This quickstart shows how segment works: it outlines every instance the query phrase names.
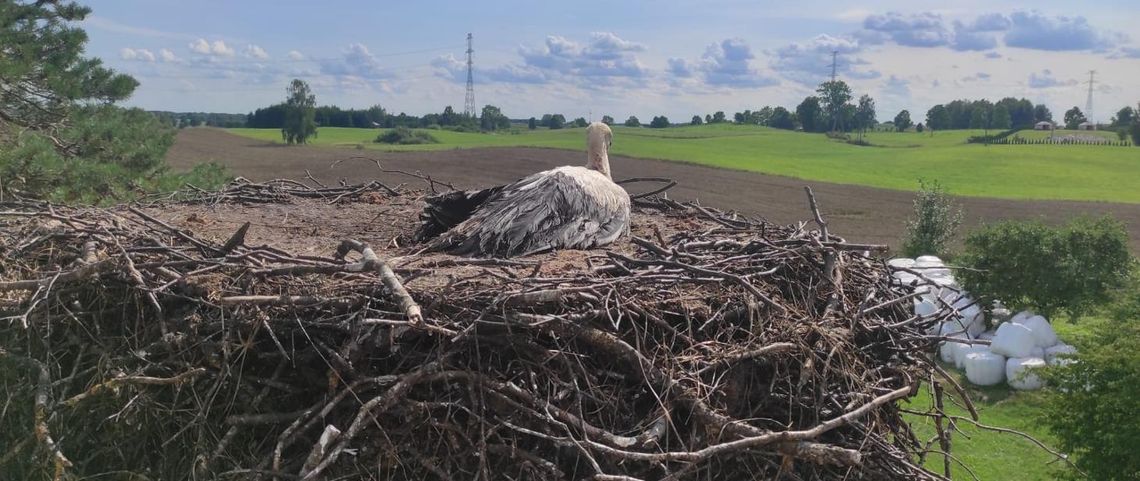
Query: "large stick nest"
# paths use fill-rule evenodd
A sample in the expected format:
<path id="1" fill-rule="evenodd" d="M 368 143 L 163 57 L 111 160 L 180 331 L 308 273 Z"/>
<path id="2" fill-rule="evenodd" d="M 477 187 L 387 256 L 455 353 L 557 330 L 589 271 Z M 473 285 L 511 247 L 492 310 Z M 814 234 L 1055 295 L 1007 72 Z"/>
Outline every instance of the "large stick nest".
<path id="1" fill-rule="evenodd" d="M 0 213 L 0 373 L 5 393 L 0 434 L 0 468 L 14 480 L 110 475 L 115 479 L 303 478 L 430 479 L 941 479 L 920 467 L 931 442 L 915 438 L 896 401 L 913 396 L 937 369 L 926 356 L 938 339 L 924 334 L 940 318 L 914 318 L 908 289 L 893 284 L 887 267 L 864 247 L 827 234 L 825 221 L 779 226 L 657 196 L 636 200 L 632 236 L 602 250 L 557 252 L 510 260 L 465 259 L 439 254 L 423 255 L 404 243 L 414 228 L 421 192 L 378 184 L 332 187 L 240 181 L 219 192 L 191 191 L 180 200 L 111 209 L 60 208 L 34 202 L 7 202 Z M 356 222 L 386 226 L 367 243 L 348 238 L 317 256 L 250 241 L 258 228 L 197 231 L 160 219 L 169 212 L 249 213 L 263 206 L 324 212 L 315 217 L 359 214 Z"/>

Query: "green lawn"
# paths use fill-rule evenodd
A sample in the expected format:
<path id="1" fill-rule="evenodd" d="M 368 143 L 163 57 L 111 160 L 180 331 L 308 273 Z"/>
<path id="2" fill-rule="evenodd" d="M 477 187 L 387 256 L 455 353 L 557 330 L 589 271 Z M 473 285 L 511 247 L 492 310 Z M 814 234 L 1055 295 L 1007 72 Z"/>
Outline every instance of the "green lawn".
<path id="1" fill-rule="evenodd" d="M 918 178 L 940 181 L 952 194 L 1024 199 L 1064 199 L 1140 203 L 1140 148 L 1037 145 L 991 146 L 964 143 L 966 138 L 981 131 L 942 131 L 933 133 L 868 133 L 866 138 L 876 146 L 862 147 L 828 139 L 823 134 L 808 134 L 760 127 L 725 124 L 660 129 L 615 127 L 613 150 L 615 154 L 686 162 L 815 180 L 914 191 Z M 398 146 L 372 143 L 380 130 L 370 129 L 321 128 L 313 144 L 386 150 L 433 150 L 501 146 L 525 146 L 585 150 L 584 129 L 541 130 L 497 134 L 463 133 L 435 130 L 429 131 L 439 140 L 438 144 Z M 268 129 L 231 129 L 237 134 L 280 143 L 280 131 Z"/>
<path id="2" fill-rule="evenodd" d="M 968 466 L 983 480 L 1013 479 L 1030 481 L 1055 479 L 1055 464 L 1046 465 L 1055 458 L 1028 440 L 1015 435 L 982 430 L 968 423 L 959 423 L 966 435 L 957 434 L 952 437 L 952 454 Z M 1023 392 L 1010 389 L 1004 385 L 985 387 L 969 386 L 962 373 L 949 366 L 944 366 L 969 393 L 983 424 L 1017 430 L 1030 435 L 1050 446 L 1056 446 L 1055 438 L 1039 424 L 1037 417 L 1041 411 L 1043 397 L 1041 392 Z M 1099 319 L 1086 319 L 1077 324 L 1059 320 L 1054 322 L 1053 327 L 1064 341 L 1070 343 L 1088 335 L 1092 324 L 1106 321 Z M 930 418 L 906 415 L 922 440 L 928 440 L 937 433 Z M 931 403 L 930 391 L 924 386 L 918 397 L 914 398 L 909 406 L 913 409 L 924 410 Z M 926 461 L 927 468 L 940 473 L 943 465 L 943 457 L 931 454 Z M 973 479 L 956 462 L 952 469 L 954 480 Z M 967 410 L 960 406 L 947 404 L 949 414 L 969 417 Z M 957 398 L 951 387 L 947 385 L 946 393 Z M 936 442 L 931 449 L 939 449 Z"/>

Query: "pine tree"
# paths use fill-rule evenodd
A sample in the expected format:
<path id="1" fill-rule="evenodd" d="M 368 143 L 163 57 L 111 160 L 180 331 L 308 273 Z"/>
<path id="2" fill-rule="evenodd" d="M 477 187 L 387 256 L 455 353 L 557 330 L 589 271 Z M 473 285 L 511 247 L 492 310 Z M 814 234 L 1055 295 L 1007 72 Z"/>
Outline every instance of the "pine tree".
<path id="1" fill-rule="evenodd" d="M 140 187 L 153 186 L 160 176 L 166 151 L 173 142 L 173 128 L 139 109 L 122 109 L 112 104 L 129 97 L 139 84 L 135 79 L 104 67 L 100 59 L 83 56 L 88 35 L 75 24 L 85 19 L 92 10 L 72 2 L 46 0 L 34 1 L 0 1 L 0 125 L 0 195 L 11 192 L 26 196 L 74 202 L 107 202 L 122 200 Z"/>

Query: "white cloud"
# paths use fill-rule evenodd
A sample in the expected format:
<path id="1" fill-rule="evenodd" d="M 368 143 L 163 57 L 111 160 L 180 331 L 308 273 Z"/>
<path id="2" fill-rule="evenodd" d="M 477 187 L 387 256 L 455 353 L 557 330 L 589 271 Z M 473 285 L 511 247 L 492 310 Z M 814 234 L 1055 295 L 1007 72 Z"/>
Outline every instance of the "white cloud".
<path id="1" fill-rule="evenodd" d="M 199 38 L 189 44 L 188 46 L 190 50 L 196 53 L 207 55 L 211 53 L 210 45 L 205 39 Z"/>
<path id="2" fill-rule="evenodd" d="M 349 45 L 345 52 L 340 58 L 325 60 L 320 63 L 320 69 L 323 74 L 339 77 L 346 77 L 376 79 L 392 77 L 392 73 L 388 69 L 384 68 L 380 62 L 369 50 L 364 44 L 354 43 Z"/>
<path id="3" fill-rule="evenodd" d="M 864 79 L 877 78 L 881 76 L 880 72 L 866 67 L 870 63 L 857 55 L 863 50 L 859 41 L 853 38 L 839 37 L 821 34 L 804 43 L 792 43 L 773 52 L 773 58 L 770 63 L 771 68 L 786 78 L 808 86 L 814 86 L 827 78 L 830 74 L 832 58 L 832 53 L 836 52 L 837 73 L 850 78 Z"/>
<path id="4" fill-rule="evenodd" d="M 303 60 L 306 57 L 302 53 L 296 50 L 290 50 L 287 55 L 290 60 L 297 61 Z"/>
<path id="5" fill-rule="evenodd" d="M 1072 86 L 1077 85 L 1078 82 L 1074 79 L 1064 80 L 1066 81 L 1058 80 L 1050 69 L 1043 69 L 1040 73 L 1034 72 L 1029 75 L 1028 84 L 1030 88 L 1038 89 L 1065 86 Z"/>
<path id="6" fill-rule="evenodd" d="M 697 68 L 702 72 L 705 82 L 710 85 L 734 88 L 755 88 L 776 85 L 780 82 L 776 79 L 759 73 L 751 64 L 755 57 L 750 47 L 743 39 L 731 38 L 709 45 L 702 56 Z"/>
<path id="7" fill-rule="evenodd" d="M 192 52 L 204 55 L 208 55 L 230 57 L 234 56 L 236 52 L 233 48 L 229 47 L 221 40 L 216 40 L 212 43 L 202 38 L 198 38 L 189 44 L 188 47 Z"/>
<path id="8" fill-rule="evenodd" d="M 159 51 L 159 56 L 163 62 L 176 62 L 180 60 L 171 50 L 164 48 Z"/>
<path id="9" fill-rule="evenodd" d="M 270 58 L 268 54 L 261 46 L 250 44 L 245 47 L 244 53 L 247 57 L 262 60 Z"/>
<path id="10" fill-rule="evenodd" d="M 602 79 L 609 80 L 621 78 L 640 78 L 647 75 L 647 71 L 635 54 L 647 50 L 644 45 L 622 39 L 612 32 L 593 32 L 588 43 L 584 44 L 558 36 L 549 36 L 541 47 L 524 47 L 519 50 L 524 66 L 540 70 L 550 77 L 563 77 L 567 80 L 583 80 L 587 82 L 596 82 Z"/>
<path id="11" fill-rule="evenodd" d="M 222 40 L 217 40 L 212 43 L 211 48 L 211 52 L 216 55 L 225 56 L 229 57 L 235 55 L 235 51 L 231 48 L 227 46 Z"/>
<path id="12" fill-rule="evenodd" d="M 151 62 L 152 63 L 156 61 L 156 56 L 151 51 L 144 49 L 124 48 L 120 50 L 120 58 L 124 60 L 133 61 Z"/>

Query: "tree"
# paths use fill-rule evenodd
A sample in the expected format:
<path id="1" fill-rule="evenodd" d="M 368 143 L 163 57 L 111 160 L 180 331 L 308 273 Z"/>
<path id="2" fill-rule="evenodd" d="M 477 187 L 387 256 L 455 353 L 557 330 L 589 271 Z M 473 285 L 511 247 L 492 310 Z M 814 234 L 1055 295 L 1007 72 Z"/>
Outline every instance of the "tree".
<path id="1" fill-rule="evenodd" d="M 707 114 L 705 116 L 705 123 L 711 124 L 712 122 L 713 124 L 711 115 Z"/>
<path id="2" fill-rule="evenodd" d="M 990 125 L 990 112 L 988 108 L 984 106 L 978 105 L 972 110 L 969 128 L 974 129 L 988 129 Z"/>
<path id="3" fill-rule="evenodd" d="M 924 124 L 920 122 L 914 126 L 917 133 L 923 133 L 925 129 Z"/>
<path id="4" fill-rule="evenodd" d="M 1052 114 L 1050 110 L 1045 104 L 1039 104 L 1034 107 L 1034 118 L 1035 122 L 1048 121 L 1052 122 L 1053 118 Z"/>
<path id="5" fill-rule="evenodd" d="M 713 115 L 710 123 L 726 123 L 727 121 L 724 111 L 716 111 Z"/>
<path id="6" fill-rule="evenodd" d="M 662 115 L 663 116 L 655 116 L 651 121 L 648 127 L 655 128 L 662 128 L 669 127 L 670 123 L 666 116 Z"/>
<path id="7" fill-rule="evenodd" d="M 601 121 L 607 125 L 614 125 L 614 118 L 608 115 L 604 115 Z"/>
<path id="8" fill-rule="evenodd" d="M 829 122 L 831 130 L 837 130 L 841 128 L 842 113 L 843 106 L 847 105 L 852 99 L 852 93 L 850 87 L 844 82 L 839 80 L 823 82 L 816 91 L 819 95 L 819 102 L 822 109 L 828 115 L 830 122 Z"/>
<path id="9" fill-rule="evenodd" d="M 1112 119 L 1112 127 L 1121 127 L 1128 128 L 1136 119 L 1136 113 L 1131 106 L 1126 106 L 1118 111 Z"/>
<path id="10" fill-rule="evenodd" d="M 452 106 L 448 105 L 444 109 L 443 113 L 439 115 L 438 122 L 440 126 L 456 126 L 461 124 L 465 115 L 455 112 Z"/>
<path id="11" fill-rule="evenodd" d="M 873 126 L 876 122 L 875 101 L 868 95 L 862 95 L 859 99 L 854 118 L 854 125 L 860 132 L 860 139 L 862 139 L 867 128 Z"/>
<path id="12" fill-rule="evenodd" d="M 991 121 L 991 128 L 1003 130 L 1011 129 L 1012 123 L 1010 112 L 1004 104 L 999 103 L 994 108 Z"/>
<path id="13" fill-rule="evenodd" d="M 1140 122 L 1133 122 L 1129 130 L 1130 135 L 1134 146 L 1140 147 Z"/>
<path id="14" fill-rule="evenodd" d="M 691 120 L 691 125 L 702 125 L 703 123 L 702 118 L 698 115 L 694 115 Z"/>
<path id="15" fill-rule="evenodd" d="M 932 130 L 946 130 L 951 128 L 951 118 L 948 110 L 944 105 L 938 104 L 929 109 L 926 116 L 926 127 Z"/>
<path id="16" fill-rule="evenodd" d="M 285 105 L 285 121 L 281 131 L 283 140 L 288 144 L 306 144 L 309 138 L 316 136 L 315 107 L 316 103 L 315 96 L 311 91 L 307 83 L 299 79 L 294 79 L 286 89 L 287 97 Z"/>
<path id="17" fill-rule="evenodd" d="M 746 114 L 743 112 L 738 112 L 734 113 L 734 123 L 739 124 L 744 124 L 746 121 Z"/>
<path id="18" fill-rule="evenodd" d="M 1067 129 L 1077 129 L 1080 124 L 1086 121 L 1086 117 L 1085 116 L 1078 107 L 1074 106 L 1065 113 L 1063 118 Z"/>
<path id="19" fill-rule="evenodd" d="M 166 151 L 172 143 L 174 131 L 155 116 L 138 109 L 123 109 L 112 104 L 129 97 L 139 84 L 135 79 L 104 67 L 101 60 L 83 56 L 88 37 L 78 24 L 90 14 L 91 9 L 69 2 L 0 1 L 0 90 L 0 196 L 10 192 L 24 196 L 72 202 L 95 202 L 120 200 L 139 191 L 138 186 L 149 187 L 165 176 L 162 169 Z"/>
<path id="20" fill-rule="evenodd" d="M 1106 216 L 1098 219 L 1078 218 L 1061 227 L 1049 226 L 1040 221 L 1007 221 L 987 225 L 972 232 L 966 237 L 964 253 L 960 256 L 963 267 L 959 279 L 971 294 L 1000 300 L 1012 309 L 1032 309 L 1051 319 L 1063 311 L 1074 321 L 1108 299 L 1111 291 L 1125 281 L 1130 263 L 1127 232 L 1122 223 Z"/>
<path id="21" fill-rule="evenodd" d="M 579 128 L 585 127 L 589 124 L 588 123 L 585 118 L 581 117 L 577 118 L 573 121 L 573 126 Z"/>
<path id="22" fill-rule="evenodd" d="M 955 234 L 963 216 L 961 208 L 955 205 L 937 181 L 928 185 L 920 179 L 920 189 L 915 195 L 913 217 L 906 222 L 906 232 L 903 244 L 903 250 L 909 258 L 924 255 L 944 255 L 946 246 Z"/>
<path id="23" fill-rule="evenodd" d="M 773 108 L 769 106 L 765 106 L 756 112 L 756 124 L 761 125 L 767 126 L 770 122 L 773 114 Z"/>
<path id="24" fill-rule="evenodd" d="M 535 117 L 530 117 L 528 120 L 528 129 L 531 130 L 536 130 L 537 126 L 537 121 Z"/>
<path id="25" fill-rule="evenodd" d="M 773 109 L 771 117 L 768 123 L 769 127 L 788 130 L 795 130 L 795 122 L 790 111 L 789 111 L 783 107 L 777 107 Z"/>
<path id="26" fill-rule="evenodd" d="M 1120 304 L 1131 301 L 1132 311 L 1112 315 L 1114 322 L 1094 323 L 1088 335 L 1081 336 L 1077 346 L 1078 352 L 1068 363 L 1045 370 L 1044 378 L 1051 388 L 1045 391 L 1040 419 L 1059 441 L 1058 449 L 1074 455 L 1076 466 L 1086 474 L 1071 479 L 1118 480 L 1135 480 L 1140 472 L 1140 457 L 1136 456 L 1136 447 L 1140 442 L 1140 425 L 1135 418 L 1135 407 L 1140 395 L 1140 358 L 1140 295 L 1140 281 L 1133 280 L 1131 286 L 1132 299 L 1121 299 Z M 1122 298 L 1129 292 L 1122 290 Z"/>
<path id="27" fill-rule="evenodd" d="M 636 116 L 631 115 L 624 123 L 625 126 L 630 127 L 639 127 L 642 125 L 641 124 L 639 120 Z"/>
<path id="28" fill-rule="evenodd" d="M 481 110 L 480 124 L 480 128 L 485 131 L 494 131 L 500 129 L 510 129 L 510 121 L 508 117 L 502 113 L 498 107 L 491 105 L 487 105 Z"/>
<path id="29" fill-rule="evenodd" d="M 897 114 L 894 118 L 893 123 L 897 131 L 901 132 L 907 129 L 913 125 L 911 120 L 909 111 L 904 109 Z"/>
<path id="30" fill-rule="evenodd" d="M 565 117 L 561 114 L 553 114 L 547 126 L 553 130 L 561 129 L 565 127 L 566 122 Z"/>
<path id="31" fill-rule="evenodd" d="M 820 98 L 813 96 L 808 96 L 796 108 L 796 114 L 804 131 L 807 132 L 821 132 L 825 130 L 824 121 L 820 104 Z"/>

